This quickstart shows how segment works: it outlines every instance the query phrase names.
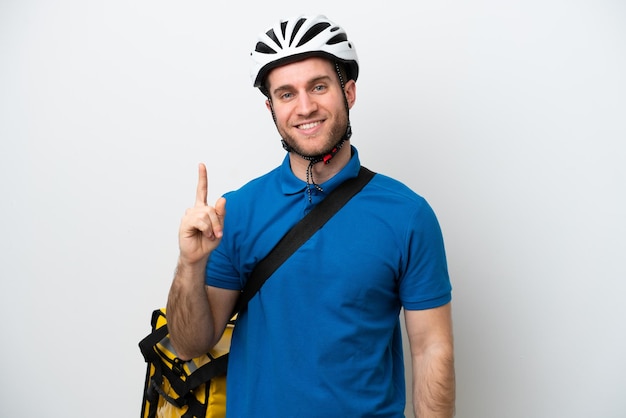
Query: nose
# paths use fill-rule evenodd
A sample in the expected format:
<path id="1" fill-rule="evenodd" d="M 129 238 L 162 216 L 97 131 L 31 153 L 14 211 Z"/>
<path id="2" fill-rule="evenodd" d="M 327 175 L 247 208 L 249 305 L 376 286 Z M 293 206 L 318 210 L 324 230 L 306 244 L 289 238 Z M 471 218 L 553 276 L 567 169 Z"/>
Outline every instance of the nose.
<path id="1" fill-rule="evenodd" d="M 318 107 L 316 101 L 308 94 L 299 94 L 297 101 L 297 106 L 296 110 L 298 114 L 304 116 L 309 115 L 315 112 Z"/>

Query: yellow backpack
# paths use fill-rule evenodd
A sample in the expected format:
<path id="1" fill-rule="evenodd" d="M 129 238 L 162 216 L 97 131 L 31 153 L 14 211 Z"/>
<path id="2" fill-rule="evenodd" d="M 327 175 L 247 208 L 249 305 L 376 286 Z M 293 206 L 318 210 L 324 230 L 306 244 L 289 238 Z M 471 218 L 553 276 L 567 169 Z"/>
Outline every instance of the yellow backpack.
<path id="1" fill-rule="evenodd" d="M 183 361 L 178 358 L 169 340 L 165 309 L 156 309 L 151 316 L 152 332 L 139 342 L 139 346 L 147 365 L 141 414 L 141 418 L 224 418 L 226 407 L 226 372 L 234 319 L 229 324 L 220 341 L 210 352 L 189 361 Z"/>

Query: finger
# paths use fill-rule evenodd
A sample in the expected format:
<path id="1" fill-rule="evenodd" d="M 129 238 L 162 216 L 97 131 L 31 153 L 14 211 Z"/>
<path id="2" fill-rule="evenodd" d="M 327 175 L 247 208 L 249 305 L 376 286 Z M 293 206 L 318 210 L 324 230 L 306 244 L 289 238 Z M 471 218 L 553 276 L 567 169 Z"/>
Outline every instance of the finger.
<path id="1" fill-rule="evenodd" d="M 198 221 L 196 225 L 196 229 L 206 238 L 210 240 L 214 240 L 216 237 L 213 226 L 209 221 L 209 223 L 201 221 Z"/>
<path id="2" fill-rule="evenodd" d="M 198 181 L 196 195 L 196 206 L 206 206 L 207 204 L 208 185 L 207 174 L 206 166 L 201 162 L 198 167 Z"/>
<path id="3" fill-rule="evenodd" d="M 226 200 L 224 197 L 220 197 L 217 201 L 215 205 L 215 208 L 218 215 L 222 220 L 225 216 L 226 212 L 226 207 L 225 209 L 226 204 Z"/>
<path id="4" fill-rule="evenodd" d="M 202 208 L 196 207 L 188 210 L 181 224 L 181 230 L 187 238 L 191 238 L 199 234 L 209 239 L 214 239 L 213 225 L 211 213 L 215 210 L 207 206 Z"/>
<path id="5" fill-rule="evenodd" d="M 217 238 L 221 238 L 223 234 L 224 219 L 226 212 L 225 208 L 226 198 L 220 197 L 217 201 L 215 205 L 215 210 L 210 212 L 209 211 L 209 215 L 211 222 L 213 232 Z"/>

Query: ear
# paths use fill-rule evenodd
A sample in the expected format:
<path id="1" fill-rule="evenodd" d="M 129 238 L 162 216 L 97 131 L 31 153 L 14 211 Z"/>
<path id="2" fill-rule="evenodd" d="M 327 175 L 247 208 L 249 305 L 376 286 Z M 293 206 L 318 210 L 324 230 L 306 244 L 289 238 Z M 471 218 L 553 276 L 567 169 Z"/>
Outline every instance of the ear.
<path id="1" fill-rule="evenodd" d="M 356 100 L 356 82 L 353 80 L 349 80 L 345 85 L 344 90 L 348 104 L 348 106 L 351 110 Z"/>
<path id="2" fill-rule="evenodd" d="M 265 104 L 266 104 L 266 108 L 271 112 L 272 112 L 272 105 L 269 99 L 266 99 Z"/>

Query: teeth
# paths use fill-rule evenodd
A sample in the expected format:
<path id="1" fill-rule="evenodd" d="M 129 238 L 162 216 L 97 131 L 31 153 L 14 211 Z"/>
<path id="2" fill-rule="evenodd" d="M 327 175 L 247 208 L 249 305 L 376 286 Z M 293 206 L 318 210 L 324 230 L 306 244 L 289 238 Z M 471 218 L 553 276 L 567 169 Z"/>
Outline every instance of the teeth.
<path id="1" fill-rule="evenodd" d="M 314 123 L 310 123 L 304 124 L 299 126 L 299 128 L 305 130 L 313 128 L 316 126 L 317 126 L 321 123 L 319 122 L 312 122 Z"/>

